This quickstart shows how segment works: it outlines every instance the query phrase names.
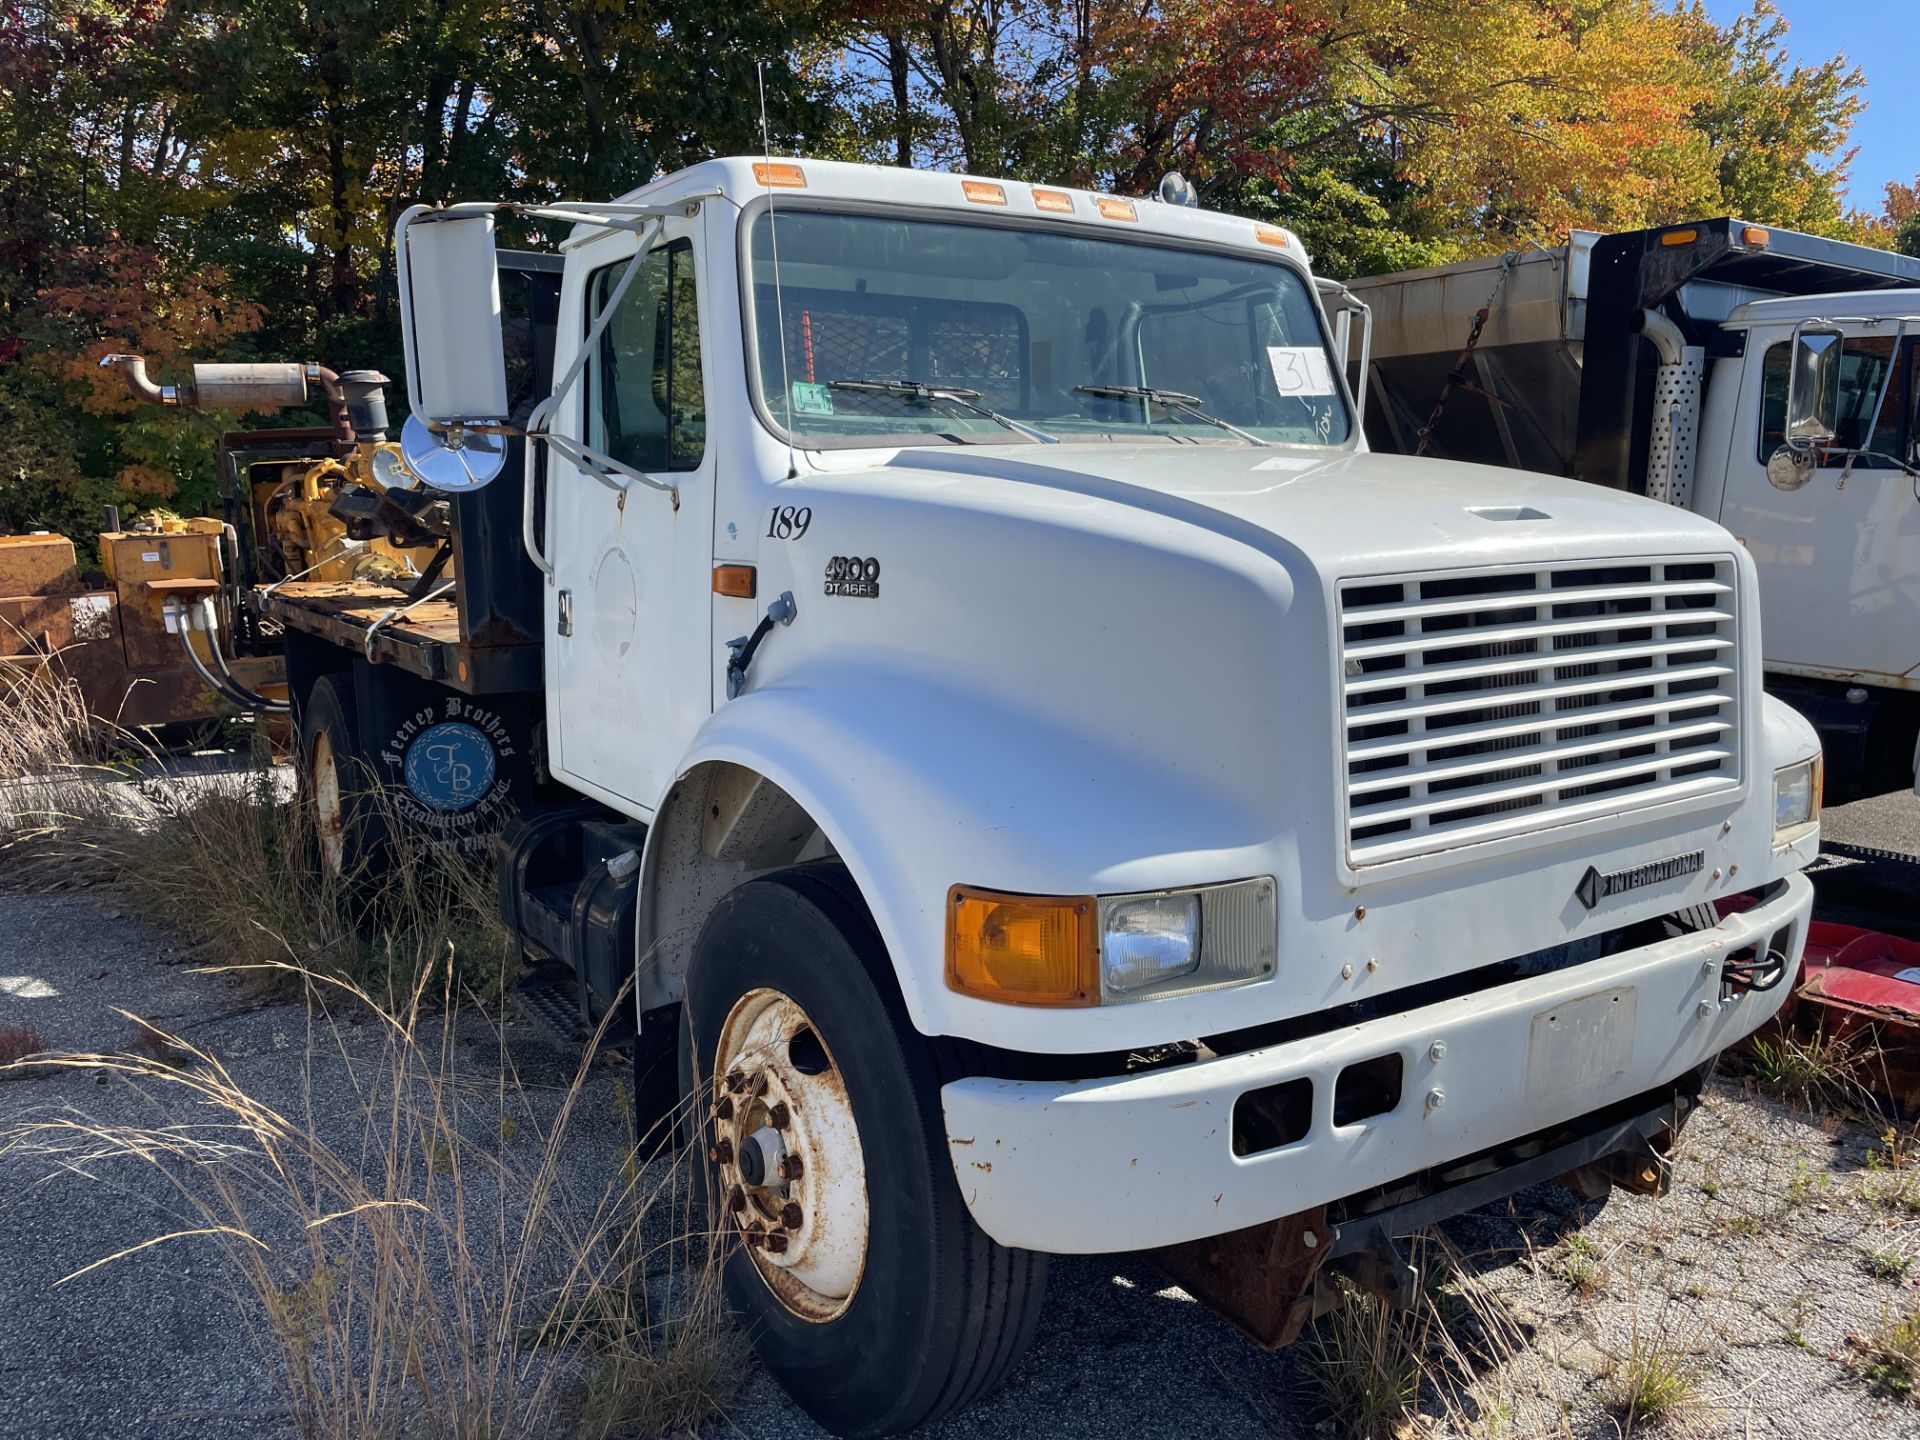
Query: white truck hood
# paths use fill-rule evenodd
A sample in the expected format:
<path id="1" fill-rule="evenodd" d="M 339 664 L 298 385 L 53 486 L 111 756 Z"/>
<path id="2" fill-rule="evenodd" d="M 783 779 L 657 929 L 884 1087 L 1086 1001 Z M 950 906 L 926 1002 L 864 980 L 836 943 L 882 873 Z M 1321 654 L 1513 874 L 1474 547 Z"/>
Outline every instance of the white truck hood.
<path id="1" fill-rule="evenodd" d="M 1390 572 L 1409 567 L 1488 565 L 1510 558 L 1538 561 L 1570 556 L 1732 551 L 1735 543 L 1719 525 L 1669 505 L 1572 480 L 1457 462 L 1353 452 L 1330 459 L 1298 449 L 1156 443 L 1145 446 L 1066 443 L 1050 446 L 902 450 L 885 467 L 918 471 L 925 476 L 1015 481 L 1053 492 L 1148 509 L 1270 550 L 1273 536 L 1327 577 Z"/>

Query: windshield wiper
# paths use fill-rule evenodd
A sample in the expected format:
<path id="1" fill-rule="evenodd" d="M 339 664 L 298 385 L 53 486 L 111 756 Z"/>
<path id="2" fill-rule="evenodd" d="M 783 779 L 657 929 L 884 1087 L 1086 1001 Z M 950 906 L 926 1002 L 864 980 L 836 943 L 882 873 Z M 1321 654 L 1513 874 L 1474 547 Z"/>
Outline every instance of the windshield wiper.
<path id="1" fill-rule="evenodd" d="M 913 380 L 842 380 L 827 382 L 828 388 L 863 393 L 884 394 L 923 404 L 943 401 L 988 419 L 1009 430 L 1045 444 L 1059 444 L 1058 438 L 978 403 L 981 391 L 954 387 L 932 386 Z"/>
<path id="2" fill-rule="evenodd" d="M 1118 399 L 1139 398 L 1176 414 L 1184 415 L 1224 430 L 1256 446 L 1269 448 L 1269 442 L 1202 409 L 1201 397 L 1180 392 L 1143 386 L 1123 385 L 1076 385 L 1076 391 L 1101 397 Z"/>

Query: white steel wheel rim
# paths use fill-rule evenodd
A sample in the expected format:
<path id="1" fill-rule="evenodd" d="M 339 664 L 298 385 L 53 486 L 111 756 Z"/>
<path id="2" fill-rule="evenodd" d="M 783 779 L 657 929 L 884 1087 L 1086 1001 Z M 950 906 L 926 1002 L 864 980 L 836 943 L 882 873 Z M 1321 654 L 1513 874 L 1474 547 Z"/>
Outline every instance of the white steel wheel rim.
<path id="1" fill-rule="evenodd" d="M 338 877 L 345 869 L 345 823 L 338 769 L 328 733 L 322 729 L 314 739 L 311 772 L 315 827 L 323 859 L 329 872 Z"/>
<path id="2" fill-rule="evenodd" d="M 742 996 L 731 1009 L 716 1045 L 712 1091 L 713 1159 L 727 1234 L 739 1241 L 767 1288 L 785 1309 L 802 1319 L 820 1324 L 844 1313 L 853 1300 L 865 1267 L 869 1228 L 869 1199 L 861 1141 L 842 1072 L 801 1005 L 780 991 L 760 987 Z M 740 1164 L 742 1145 L 765 1128 L 778 1133 L 790 1165 L 758 1186 L 747 1183 Z"/>

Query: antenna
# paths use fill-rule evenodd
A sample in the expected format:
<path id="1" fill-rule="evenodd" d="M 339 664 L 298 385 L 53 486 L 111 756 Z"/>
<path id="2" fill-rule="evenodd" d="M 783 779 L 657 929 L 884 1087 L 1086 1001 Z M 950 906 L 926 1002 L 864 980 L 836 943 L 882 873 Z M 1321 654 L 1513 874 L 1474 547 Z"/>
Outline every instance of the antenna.
<path id="1" fill-rule="evenodd" d="M 773 189 L 769 130 L 764 79 L 764 61 L 756 63 L 759 101 L 759 114 L 763 143 L 762 183 L 768 199 L 768 216 L 783 395 L 783 409 L 788 447 L 789 470 L 786 479 L 796 478 L 798 473 L 795 461 L 793 399 L 787 359 L 787 334 L 785 326 Z"/>

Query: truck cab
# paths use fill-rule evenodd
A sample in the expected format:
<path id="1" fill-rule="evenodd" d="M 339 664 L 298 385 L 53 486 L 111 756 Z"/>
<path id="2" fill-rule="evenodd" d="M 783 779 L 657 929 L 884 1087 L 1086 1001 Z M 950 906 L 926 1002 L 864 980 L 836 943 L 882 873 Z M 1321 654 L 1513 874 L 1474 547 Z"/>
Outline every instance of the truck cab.
<path id="1" fill-rule="evenodd" d="M 1761 582 L 1768 670 L 1812 682 L 1914 695 L 1920 684 L 1920 436 L 1915 431 L 1914 349 L 1920 341 L 1920 290 L 1859 292 L 1750 301 L 1736 308 L 1721 327 L 1741 352 L 1714 360 L 1702 421 L 1697 504 L 1735 534 L 1753 557 Z M 1798 457 L 1787 448 L 1789 373 L 1796 347 L 1812 333 L 1832 344 L 1829 442 Z M 1904 731 L 1880 738 L 1886 761 L 1911 763 L 1913 737 Z"/>
<path id="2" fill-rule="evenodd" d="M 530 957 L 565 977 L 584 1017 L 629 1016 L 643 1122 L 691 1149 L 697 1191 L 727 1252 L 727 1288 L 769 1370 L 836 1434 L 891 1435 L 962 1407 L 1003 1381 L 1034 1331 L 1049 1255 L 1139 1250 L 1262 1345 L 1290 1342 L 1338 1274 L 1391 1300 L 1417 1282 L 1397 1237 L 1540 1180 L 1655 1191 L 1713 1058 L 1777 1013 L 1805 942 L 1819 829 L 1819 747 L 1810 726 L 1762 692 L 1763 619 L 1755 558 L 1706 515 L 1556 477 L 1369 453 L 1343 361 L 1359 312 L 1332 328 L 1297 236 L 1244 218 L 1062 187 L 780 157 L 699 164 L 611 202 L 416 207 L 396 230 L 410 411 L 396 454 L 368 458 L 357 515 L 444 507 L 447 555 L 426 582 L 264 586 L 258 603 L 285 625 L 306 788 L 350 816 L 337 757 L 357 750 L 409 809 L 385 839 L 395 849 L 494 842 L 504 915 Z M 508 386 L 495 218 L 506 209 L 570 223 L 533 394 Z"/>

